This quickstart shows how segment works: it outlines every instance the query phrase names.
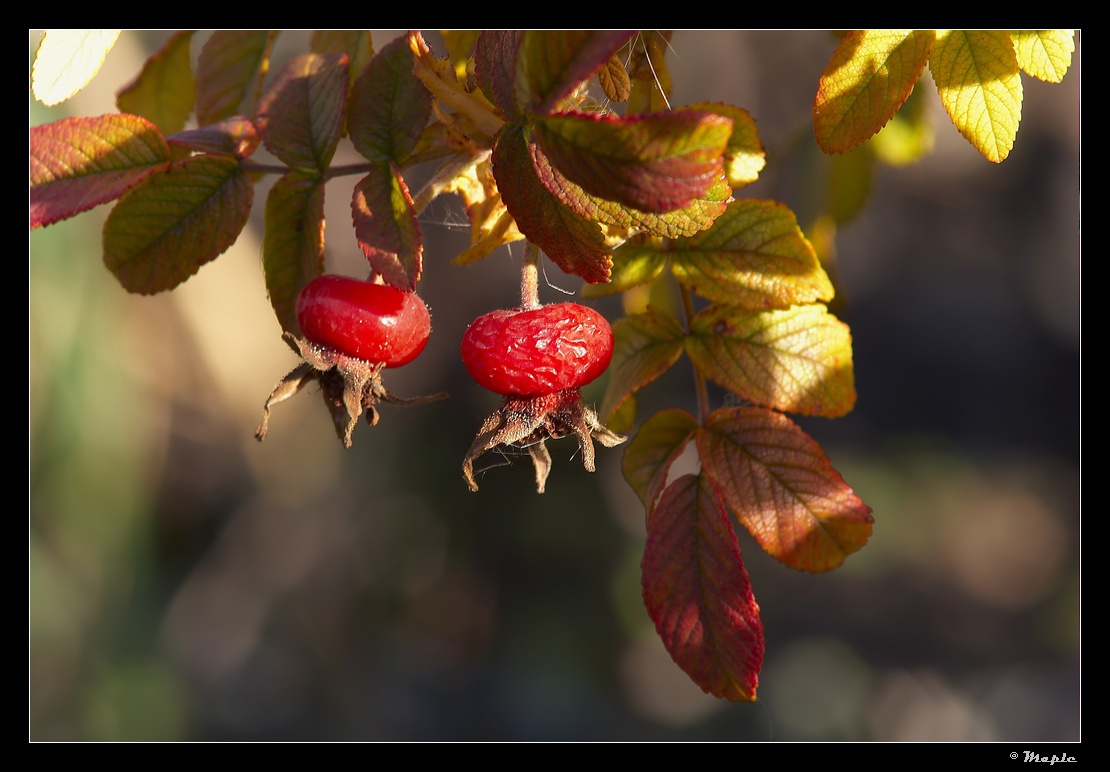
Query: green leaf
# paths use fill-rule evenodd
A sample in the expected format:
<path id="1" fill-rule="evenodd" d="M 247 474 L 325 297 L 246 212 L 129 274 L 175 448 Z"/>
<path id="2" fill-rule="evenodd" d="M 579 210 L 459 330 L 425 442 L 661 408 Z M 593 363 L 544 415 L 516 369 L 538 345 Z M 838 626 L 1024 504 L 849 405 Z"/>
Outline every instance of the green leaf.
<path id="1" fill-rule="evenodd" d="M 158 129 L 146 119 L 131 115 L 108 115 L 95 118 L 67 118 L 29 130 L 29 224 L 32 229 L 57 222 L 119 197 L 153 172 L 167 168 L 170 160 L 169 147 Z"/>
<path id="2" fill-rule="evenodd" d="M 482 30 L 475 44 L 474 56 L 475 64 L 475 78 L 484 95 L 502 114 L 507 120 L 517 123 L 524 123 L 526 119 L 516 99 L 516 67 L 517 52 L 523 33 L 518 31 L 502 30 Z"/>
<path id="3" fill-rule="evenodd" d="M 240 116 L 235 116 L 199 129 L 184 131 L 168 137 L 167 141 L 173 146 L 201 152 L 228 155 L 241 159 L 249 158 L 257 149 L 260 139 L 253 122 Z"/>
<path id="4" fill-rule="evenodd" d="M 400 37 L 390 42 L 377 53 L 353 88 L 349 122 L 351 140 L 358 152 L 373 162 L 388 162 L 401 163 L 406 160 L 418 141 L 431 114 L 432 96 L 413 72 L 413 56 L 407 37 Z"/>
<path id="5" fill-rule="evenodd" d="M 909 96 L 929 59 L 930 48 L 934 39 L 934 31 L 888 30 L 856 30 L 848 33 L 837 47 L 821 76 L 812 111 L 816 140 L 825 153 L 839 153 L 849 150 L 877 133 L 893 116 Z"/>
<path id="6" fill-rule="evenodd" d="M 732 119 L 710 113 L 685 109 L 623 118 L 593 113 L 568 113 L 538 118 L 535 125 L 536 140 L 544 153 L 561 173 L 588 193 L 648 213 L 662 213 L 682 208 L 706 195 L 724 173 L 722 158 L 732 131 Z"/>
<path id="7" fill-rule="evenodd" d="M 366 30 L 313 30 L 310 40 L 310 51 L 319 54 L 346 54 L 348 61 L 348 81 L 353 84 L 364 71 L 374 54 L 374 50 L 370 32 Z"/>
<path id="8" fill-rule="evenodd" d="M 930 70 L 938 88 L 943 106 L 961 134 L 988 160 L 998 164 L 1005 159 L 1012 148 L 1020 122 L 1023 90 L 1013 42 L 1007 33 L 994 31 L 951 31 L 939 31 L 929 61 Z"/>
<path id="9" fill-rule="evenodd" d="M 628 397 L 667 371 L 680 358 L 683 348 L 683 332 L 677 321 L 667 314 L 649 308 L 646 313 L 623 317 L 613 325 L 614 339 L 614 353 L 609 369 L 609 377 L 606 391 L 602 401 L 600 416 L 610 417 Z"/>
<path id="10" fill-rule="evenodd" d="M 592 298 L 615 294 L 652 282 L 661 275 L 667 264 L 669 252 L 664 251 L 659 239 L 655 237 L 634 237 L 614 251 L 610 282 L 606 284 L 587 285 L 582 288 L 582 297 Z"/>
<path id="11" fill-rule="evenodd" d="M 56 29 L 46 31 L 39 45 L 32 71 L 32 92 L 39 101 L 48 107 L 56 105 L 70 98 L 88 84 L 97 73 L 120 35 L 121 30 L 82 30 Z"/>
<path id="12" fill-rule="evenodd" d="M 290 172 L 275 183 L 267 198 L 263 247 L 263 266 L 269 299 L 283 330 L 296 335 L 300 334 L 295 311 L 296 300 L 301 289 L 312 280 L 323 273 L 325 183 L 319 176 L 299 172 Z"/>
<path id="13" fill-rule="evenodd" d="M 115 206 L 105 222 L 103 233 L 103 258 L 106 265 L 129 293 L 150 294 L 174 288 L 233 244 L 247 222 L 253 198 L 253 187 L 249 176 L 234 158 L 211 155 L 196 155 L 174 163 L 165 172 L 153 175 L 133 190 Z"/>
<path id="14" fill-rule="evenodd" d="M 269 67 L 269 57 L 277 32 L 263 30 L 241 31 L 218 31 L 213 33 L 200 52 L 197 73 L 197 122 L 202 127 L 236 115 L 253 118 L 264 78 Z"/>
<path id="15" fill-rule="evenodd" d="M 166 135 L 181 131 L 192 112 L 196 93 L 196 83 L 191 67 L 190 50 L 193 31 L 184 30 L 173 34 L 160 49 L 148 58 L 138 76 L 116 95 L 116 105 L 121 112 L 141 115 L 154 123 Z"/>
<path id="16" fill-rule="evenodd" d="M 336 150 L 344 124 L 347 93 L 347 60 L 345 54 L 310 54 L 293 58 L 281 68 L 260 100 L 258 126 L 267 149 L 280 160 L 292 167 L 307 170 L 326 171 Z"/>
<path id="17" fill-rule="evenodd" d="M 515 220 L 520 231 L 565 272 L 579 276 L 592 284 L 608 281 L 611 265 L 611 251 L 605 243 L 600 227 L 575 213 L 550 194 L 535 174 L 524 130 L 515 124 L 505 124 L 497 137 L 492 154 L 493 172 L 504 204 Z"/>
<path id="18" fill-rule="evenodd" d="M 672 269 L 679 282 L 709 300 L 752 308 L 784 308 L 833 298 L 834 289 L 813 248 L 803 235 L 792 211 L 778 202 L 744 199 L 732 202 L 711 228 L 690 238 L 676 240 L 671 251 Z"/>
<path id="19" fill-rule="evenodd" d="M 610 57 L 635 35 L 635 31 L 546 30 L 522 32 L 516 57 L 515 102 L 528 112 L 535 114 L 545 114 L 560 108 L 562 101 L 606 64 Z"/>
<path id="20" fill-rule="evenodd" d="M 646 511 L 650 512 L 665 487 L 671 466 L 682 454 L 698 427 L 697 420 L 687 411 L 676 408 L 667 408 L 656 413 L 647 420 L 628 444 L 623 457 L 622 468 L 626 480 L 642 501 Z"/>
<path id="21" fill-rule="evenodd" d="M 422 270 L 422 236 L 410 193 L 398 169 L 392 165 L 374 166 L 370 173 L 356 185 L 352 205 L 356 237 L 373 270 L 382 276 L 387 284 L 405 291 L 415 290 Z"/>
<path id="22" fill-rule="evenodd" d="M 1071 63 L 1071 55 L 1074 51 L 1074 30 L 1024 30 L 1010 32 L 1019 65 L 1024 72 L 1043 81 L 1056 83 L 1061 82 Z"/>
<path id="23" fill-rule="evenodd" d="M 689 109 L 716 114 L 731 119 L 733 123 L 733 129 L 724 153 L 724 165 L 729 184 L 734 188 L 743 187 L 756 181 L 760 172 L 766 164 L 766 152 L 758 136 L 755 121 L 745 109 L 721 103 L 697 103 L 686 106 Z"/>
<path id="24" fill-rule="evenodd" d="M 646 213 L 628 207 L 620 203 L 586 193 L 581 187 L 567 179 L 550 161 L 534 143 L 530 148 L 534 168 L 543 185 L 571 210 L 588 220 L 625 230 L 634 229 L 665 238 L 675 238 L 692 235 L 711 226 L 731 199 L 732 191 L 723 173 L 703 198 L 694 201 L 682 208 L 659 214 Z"/>
<path id="25" fill-rule="evenodd" d="M 668 652 L 677 664 L 708 694 L 734 701 L 754 701 L 765 648 L 762 623 L 734 531 L 719 494 L 705 476 L 684 475 L 668 486 L 648 521 L 648 535 L 641 567 L 644 603 Z"/>
<path id="26" fill-rule="evenodd" d="M 789 309 L 753 312 L 737 306 L 720 304 L 708 307 L 694 317 L 686 344 L 687 353 L 706 377 L 744 399 L 759 405 L 802 414 L 836 417 L 850 412 L 855 402 L 850 333 L 847 326 L 828 313 L 823 305 L 797 306 Z"/>
<path id="27" fill-rule="evenodd" d="M 696 441 L 702 469 L 722 493 L 730 508 L 766 552 L 792 568 L 812 572 L 828 571 L 842 564 L 848 555 L 863 547 L 872 533 L 872 513 L 834 469 L 817 444 L 783 414 L 753 406 L 715 410 L 706 426 L 697 431 Z"/>

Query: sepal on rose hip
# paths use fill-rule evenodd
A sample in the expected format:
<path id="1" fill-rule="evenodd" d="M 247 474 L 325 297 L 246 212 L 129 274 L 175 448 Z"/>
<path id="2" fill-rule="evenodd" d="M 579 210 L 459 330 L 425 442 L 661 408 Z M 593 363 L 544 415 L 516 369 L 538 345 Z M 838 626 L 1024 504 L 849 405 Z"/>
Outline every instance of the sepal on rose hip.
<path id="1" fill-rule="evenodd" d="M 381 401 L 404 405 L 417 404 L 445 398 L 445 393 L 415 398 L 399 398 L 389 393 L 381 381 L 381 370 L 406 365 L 423 350 L 430 334 L 430 313 L 418 295 L 386 286 L 338 275 L 326 275 L 317 278 L 304 287 L 298 297 L 296 314 L 305 337 L 299 338 L 286 332 L 285 339 L 305 360 L 279 381 L 264 405 L 262 420 L 255 434 L 260 442 L 266 435 L 271 407 L 288 399 L 314 381 L 320 385 L 322 395 L 332 415 L 337 434 L 346 447 L 351 447 L 353 428 L 364 411 L 371 426 L 378 422 L 377 403 Z"/>

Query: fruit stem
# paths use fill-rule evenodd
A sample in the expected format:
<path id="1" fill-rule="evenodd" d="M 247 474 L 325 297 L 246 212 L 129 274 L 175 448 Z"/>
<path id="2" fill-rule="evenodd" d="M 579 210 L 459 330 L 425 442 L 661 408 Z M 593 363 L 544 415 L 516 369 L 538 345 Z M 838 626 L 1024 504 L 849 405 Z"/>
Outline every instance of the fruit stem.
<path id="1" fill-rule="evenodd" d="M 691 360 L 694 374 L 698 405 L 700 424 L 705 425 L 708 421 L 710 412 L 706 380 L 696 363 Z M 690 324 L 694 315 L 692 292 L 686 287 L 680 284 L 680 293 L 683 303 L 685 331 L 689 335 Z"/>
<path id="2" fill-rule="evenodd" d="M 528 310 L 535 309 L 540 307 L 538 291 L 539 261 L 540 252 L 539 247 L 530 241 L 526 240 L 521 280 L 521 310 Z"/>

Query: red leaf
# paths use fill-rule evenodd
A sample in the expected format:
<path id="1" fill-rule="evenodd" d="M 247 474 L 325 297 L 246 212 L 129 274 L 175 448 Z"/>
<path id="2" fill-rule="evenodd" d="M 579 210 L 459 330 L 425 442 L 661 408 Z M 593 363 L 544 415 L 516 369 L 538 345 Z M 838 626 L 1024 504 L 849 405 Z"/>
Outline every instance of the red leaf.
<path id="1" fill-rule="evenodd" d="M 33 229 L 65 219 L 121 196 L 153 172 L 167 167 L 170 160 L 169 146 L 156 127 L 144 118 L 132 115 L 107 115 L 95 118 L 68 118 L 30 129 L 29 157 L 29 225 Z"/>
<path id="2" fill-rule="evenodd" d="M 635 31 L 608 30 L 604 31 L 576 30 L 532 30 L 522 33 L 516 59 L 516 102 L 528 111 L 537 114 L 548 113 L 558 108 L 560 102 L 607 63 L 610 57 L 634 35 Z"/>
<path id="3" fill-rule="evenodd" d="M 695 438 L 704 473 L 715 482 L 739 520 L 768 553 L 790 567 L 811 572 L 831 571 L 866 543 L 872 531 L 872 513 L 835 470 L 816 442 L 784 415 L 754 406 L 716 410 Z"/>
<path id="4" fill-rule="evenodd" d="M 374 166 L 370 173 L 356 185 L 352 202 L 353 219 L 358 243 L 374 270 L 391 286 L 408 291 L 415 290 L 422 270 L 422 235 L 409 191 L 396 166 Z"/>
<path id="5" fill-rule="evenodd" d="M 724 177 L 723 155 L 732 131 L 732 119 L 710 113 L 688 109 L 623 118 L 589 113 L 563 113 L 536 120 L 536 140 L 555 167 L 588 193 L 649 213 L 661 213 L 681 208 L 705 196 L 716 182 Z"/>
<path id="6" fill-rule="evenodd" d="M 492 155 L 492 170 L 506 207 L 515 220 L 520 231 L 532 242 L 538 246 L 565 272 L 579 276 L 592 283 L 602 283 L 608 280 L 612 258 L 599 226 L 583 218 L 558 201 L 540 182 L 535 173 L 523 129 L 515 124 L 506 124 L 497 136 Z"/>
<path id="7" fill-rule="evenodd" d="M 524 117 L 516 100 L 515 81 L 515 70 L 516 56 L 522 33 L 518 31 L 496 30 L 483 30 L 479 35 L 474 49 L 475 76 L 482 91 L 507 119 L 517 123 L 524 123 Z"/>
<path id="8" fill-rule="evenodd" d="M 734 531 L 718 492 L 705 476 L 684 475 L 669 485 L 649 518 L 647 542 L 641 566 L 644 603 L 670 656 L 705 692 L 734 701 L 754 701 L 765 647 L 762 624 Z"/>

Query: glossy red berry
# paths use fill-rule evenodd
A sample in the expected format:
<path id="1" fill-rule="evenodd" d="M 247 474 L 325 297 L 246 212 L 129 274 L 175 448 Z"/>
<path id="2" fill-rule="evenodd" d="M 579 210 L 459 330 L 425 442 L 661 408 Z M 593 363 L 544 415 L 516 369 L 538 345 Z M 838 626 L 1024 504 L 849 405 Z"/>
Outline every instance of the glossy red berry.
<path id="1" fill-rule="evenodd" d="M 535 396 L 580 387 L 594 380 L 604 372 L 612 359 L 614 340 L 611 327 L 603 316 L 590 308 L 574 303 L 561 303 L 528 310 L 497 310 L 476 319 L 465 332 L 461 346 L 461 354 L 465 367 L 476 382 L 497 394 L 506 395 Z"/>
<path id="2" fill-rule="evenodd" d="M 337 275 L 325 275 L 314 280 L 304 287 L 297 300 L 296 314 L 305 338 L 312 343 L 329 347 L 345 355 L 387 367 L 398 367 L 408 363 L 419 355 L 427 343 L 431 328 L 430 314 L 425 304 L 416 294 L 391 287 Z"/>

